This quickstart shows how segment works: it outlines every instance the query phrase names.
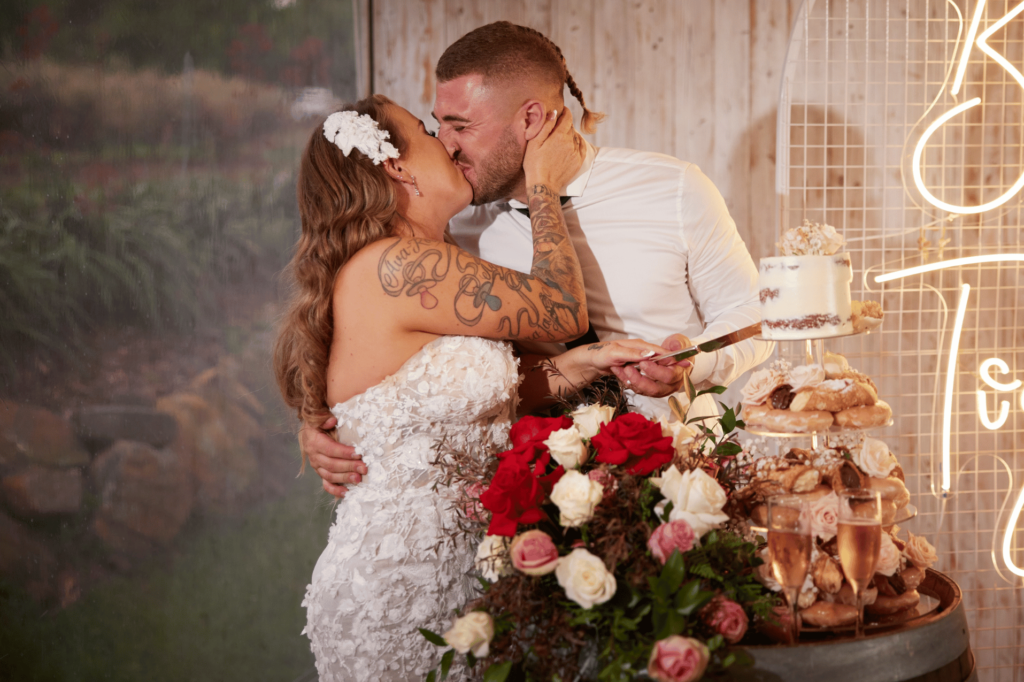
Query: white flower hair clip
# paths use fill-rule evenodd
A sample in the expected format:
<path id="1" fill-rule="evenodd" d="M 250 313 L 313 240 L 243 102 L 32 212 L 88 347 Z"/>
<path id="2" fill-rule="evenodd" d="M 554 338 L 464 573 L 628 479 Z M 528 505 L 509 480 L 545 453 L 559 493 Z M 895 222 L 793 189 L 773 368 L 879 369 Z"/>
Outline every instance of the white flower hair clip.
<path id="1" fill-rule="evenodd" d="M 399 151 L 388 141 L 390 133 L 379 128 L 375 120 L 368 115 L 350 111 L 332 113 L 324 122 L 323 129 L 325 137 L 339 148 L 347 158 L 353 148 L 357 149 L 373 161 L 374 165 L 378 165 L 386 159 L 394 159 L 399 157 Z"/>

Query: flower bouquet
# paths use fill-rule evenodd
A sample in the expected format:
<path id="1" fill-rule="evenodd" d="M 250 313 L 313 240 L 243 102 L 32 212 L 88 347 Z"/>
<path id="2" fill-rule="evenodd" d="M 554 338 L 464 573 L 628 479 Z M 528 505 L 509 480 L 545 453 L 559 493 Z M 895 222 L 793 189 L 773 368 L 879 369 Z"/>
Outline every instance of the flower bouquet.
<path id="1" fill-rule="evenodd" d="M 476 559 L 483 591 L 444 634 L 419 630 L 430 642 L 448 649 L 427 682 L 446 678 L 457 652 L 485 681 L 504 681 L 515 668 L 521 678 L 536 680 L 631 680 L 640 677 L 676 682 L 693 681 L 741 662 L 746 655 L 729 647 L 743 639 L 752 617 L 769 618 L 780 599 L 758 583 L 759 547 L 742 536 L 741 523 L 730 520 L 730 496 L 742 475 L 736 429 L 744 427 L 733 408 L 713 420 L 654 421 L 627 410 L 620 389 L 593 390 L 585 404 L 554 417 L 525 417 L 511 428 L 511 448 L 481 467 L 455 458 L 437 458 L 449 486 L 462 491 L 460 527 L 451 531 L 481 538 Z M 697 393 L 722 393 L 720 387 Z"/>

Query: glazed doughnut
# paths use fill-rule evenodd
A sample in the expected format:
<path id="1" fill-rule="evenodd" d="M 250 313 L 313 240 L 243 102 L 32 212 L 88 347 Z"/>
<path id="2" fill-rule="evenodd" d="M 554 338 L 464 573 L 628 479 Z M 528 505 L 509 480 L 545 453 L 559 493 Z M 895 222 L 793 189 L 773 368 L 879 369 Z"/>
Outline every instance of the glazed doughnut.
<path id="1" fill-rule="evenodd" d="M 788 408 L 793 412 L 824 410 L 830 412 L 836 412 L 853 407 L 865 405 L 873 405 L 878 399 L 876 391 L 867 383 L 855 381 L 851 379 L 825 380 L 811 389 L 798 392 Z"/>
<path id="2" fill-rule="evenodd" d="M 851 585 L 845 581 L 837 594 L 836 593 L 835 600 L 840 603 L 852 606 L 856 606 L 856 598 Z M 864 590 L 863 597 L 865 605 L 870 605 L 878 598 L 878 589 L 874 587 L 869 587 Z"/>
<path id="3" fill-rule="evenodd" d="M 858 406 L 839 411 L 834 416 L 836 424 L 843 427 L 860 428 L 871 428 L 887 424 L 892 417 L 891 407 L 885 402 L 880 400 L 873 405 Z"/>
<path id="4" fill-rule="evenodd" d="M 802 433 L 827 430 L 833 423 L 833 417 L 831 413 L 826 411 L 810 411 L 796 412 L 789 410 L 777 410 L 763 405 L 758 406 L 747 406 L 743 411 L 742 416 L 748 426 L 777 432 L 790 433 Z"/>
<path id="5" fill-rule="evenodd" d="M 873 614 L 882 615 L 888 615 L 916 606 L 920 601 L 920 596 L 917 590 L 907 590 L 905 593 L 894 596 L 886 596 L 879 594 L 874 603 L 866 606 L 866 611 Z"/>
<path id="6" fill-rule="evenodd" d="M 800 611 L 800 616 L 803 623 L 822 628 L 843 626 L 855 624 L 858 614 L 857 607 L 837 602 L 817 601 L 809 607 Z"/>
<path id="7" fill-rule="evenodd" d="M 906 568 L 899 574 L 904 586 L 908 590 L 916 590 L 924 580 L 925 574 L 924 570 L 913 566 Z"/>

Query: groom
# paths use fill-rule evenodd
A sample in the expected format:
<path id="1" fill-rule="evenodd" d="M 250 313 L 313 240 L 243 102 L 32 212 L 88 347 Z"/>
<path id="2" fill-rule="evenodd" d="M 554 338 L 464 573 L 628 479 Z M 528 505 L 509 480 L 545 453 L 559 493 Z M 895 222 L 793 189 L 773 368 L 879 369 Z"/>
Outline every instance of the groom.
<path id="1" fill-rule="evenodd" d="M 661 344 L 671 351 L 690 345 L 689 338 L 709 339 L 760 321 L 756 269 L 719 192 L 695 165 L 664 155 L 625 149 L 596 148 L 588 143 L 582 167 L 562 192 L 565 219 L 583 270 L 592 330 L 581 340 L 589 343 L 622 338 L 666 339 Z M 433 115 L 440 125 L 438 136 L 473 188 L 473 204 L 451 221 L 451 232 L 460 247 L 491 262 L 527 273 L 531 268 L 532 240 L 522 165 L 528 124 L 553 109 L 562 109 L 564 85 L 583 107 L 581 130 L 590 134 L 603 115 L 589 111 L 558 47 L 539 32 L 507 22 L 496 22 L 471 31 L 448 48 L 438 62 L 436 96 Z M 651 415 L 668 413 L 665 398 L 680 391 L 687 375 L 696 386 L 726 385 L 768 357 L 772 344 L 750 340 L 710 354 L 696 355 L 690 368 L 646 362 L 615 370 L 616 376 L 634 390 L 636 408 Z M 328 492 L 340 496 L 367 471 L 349 447 L 336 443 L 322 430 L 304 428 L 299 439 Z M 322 426 L 329 431 L 334 425 L 333 418 Z"/>

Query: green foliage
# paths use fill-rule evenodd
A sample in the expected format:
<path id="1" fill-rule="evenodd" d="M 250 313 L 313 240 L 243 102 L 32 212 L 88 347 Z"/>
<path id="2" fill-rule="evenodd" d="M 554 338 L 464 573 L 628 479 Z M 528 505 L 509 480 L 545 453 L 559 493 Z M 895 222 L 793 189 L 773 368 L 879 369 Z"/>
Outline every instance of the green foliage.
<path id="1" fill-rule="evenodd" d="M 91 63 L 110 61 L 126 63 L 135 68 L 156 68 L 169 73 L 180 73 L 186 52 L 192 55 L 196 68 L 243 74 L 262 80 L 291 77 L 292 85 L 329 87 L 342 96 L 349 97 L 355 81 L 352 3 L 327 0 L 301 0 L 278 10 L 270 0 L 258 3 L 247 0 L 188 0 L 184 2 L 135 2 L 128 0 L 48 0 L 47 9 L 57 31 L 45 45 L 44 53 L 65 61 Z M 33 18 L 32 10 L 38 3 L 21 0 L 5 0 L 0 7 L 0 48 L 22 55 L 25 40 L 23 32 L 38 33 L 38 18 Z M 322 41 L 329 68 L 325 74 L 316 69 L 296 70 L 295 53 L 310 38 Z"/>
<path id="2" fill-rule="evenodd" d="M 0 190 L 0 310 L 0 364 L 9 366 L 22 349 L 43 347 L 68 360 L 74 358 L 76 343 L 82 332 L 98 324 L 117 323 L 151 329 L 188 329 L 210 312 L 220 286 L 247 281 L 280 269 L 294 238 L 297 221 L 292 197 L 282 189 L 226 183 L 171 182 L 135 185 L 109 201 L 110 207 L 104 212 L 81 210 L 82 195 L 57 175 L 47 194 L 27 184 Z"/>
<path id="3" fill-rule="evenodd" d="M 599 656 L 602 668 L 598 679 L 611 682 L 632 680 L 637 670 L 643 669 L 655 642 L 673 634 L 704 639 L 712 656 L 712 668 L 718 670 L 747 661 L 745 657 L 729 650 L 721 635 L 709 635 L 700 618 L 700 611 L 718 592 L 742 604 L 758 615 L 768 615 L 777 599 L 755 580 L 753 569 L 761 563 L 755 545 L 730 532 L 713 531 L 704 536 L 702 546 L 683 554 L 676 550 L 657 576 L 648 577 L 647 589 L 642 590 L 620 582 L 615 598 L 600 607 L 585 610 L 572 602 L 565 602 L 564 607 L 571 615 L 570 626 L 585 626 L 593 632 L 602 646 Z"/>
<path id="4" fill-rule="evenodd" d="M 111 577 L 87 592 L 79 602 L 65 609 L 45 611 L 16 586 L 0 582 L 0 680 L 70 682 L 82 680 L 174 682 L 220 682 L 226 680 L 292 680 L 314 667 L 308 639 L 300 634 L 306 619 L 301 600 L 332 519 L 326 508 L 312 509 L 320 480 L 307 475 L 294 482 L 289 493 L 242 518 L 188 529 L 172 554 L 131 574 Z"/>

